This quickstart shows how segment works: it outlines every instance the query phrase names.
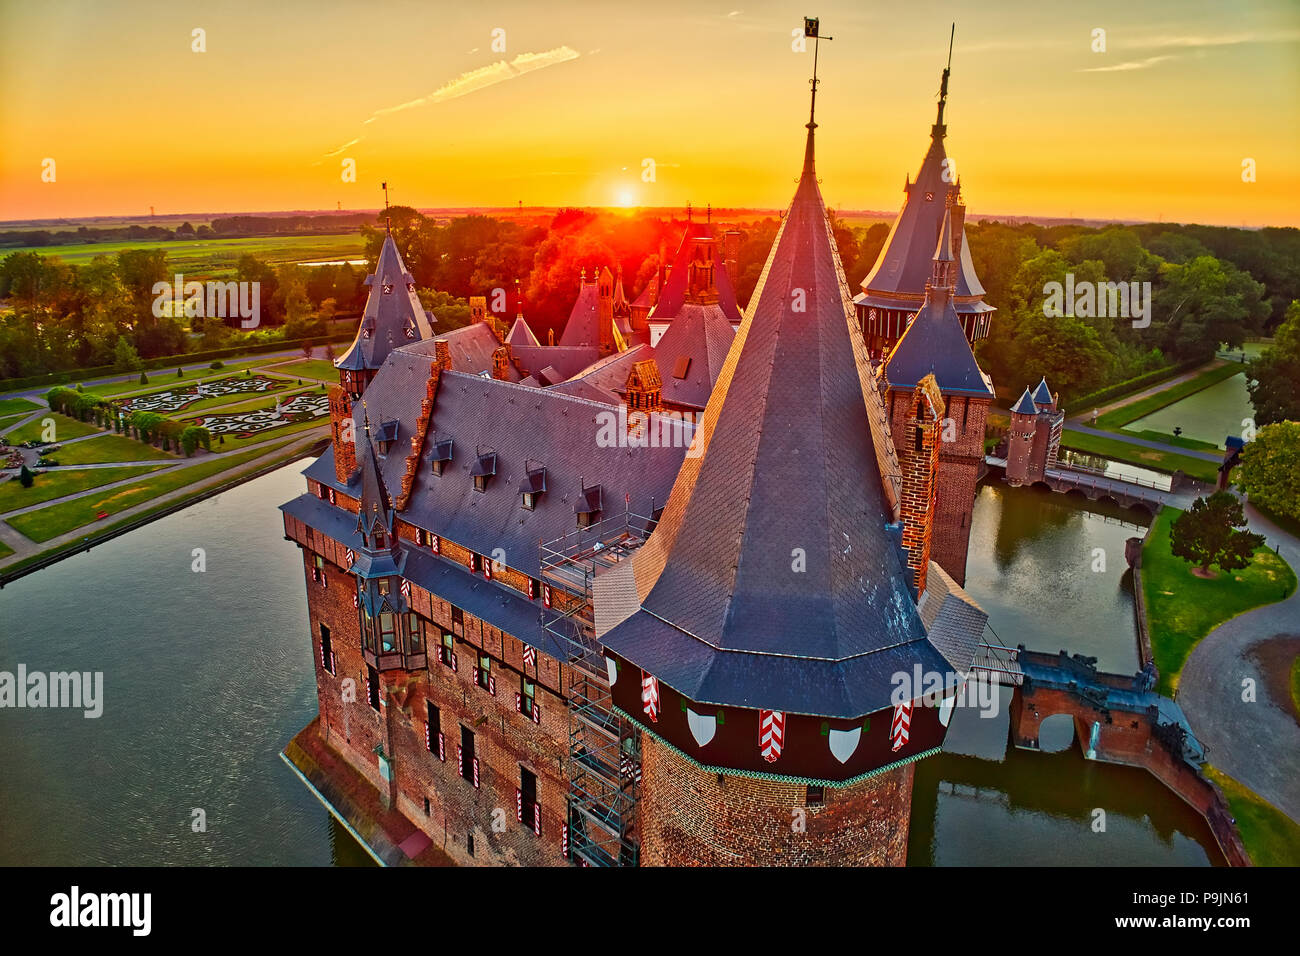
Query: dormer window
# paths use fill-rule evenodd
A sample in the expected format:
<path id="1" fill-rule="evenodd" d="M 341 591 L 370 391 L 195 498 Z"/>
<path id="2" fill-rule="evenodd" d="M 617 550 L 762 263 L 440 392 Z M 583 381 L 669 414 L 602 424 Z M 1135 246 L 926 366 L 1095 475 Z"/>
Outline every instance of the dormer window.
<path id="1" fill-rule="evenodd" d="M 436 476 L 441 476 L 446 465 L 452 461 L 453 451 L 453 440 L 449 438 L 434 441 L 431 456 L 432 473 Z"/>
<path id="2" fill-rule="evenodd" d="M 525 478 L 519 486 L 522 506 L 525 510 L 535 510 L 539 498 L 546 490 L 546 468 L 541 466 L 533 466 L 529 468 L 526 464 L 527 470 Z"/>
<path id="3" fill-rule="evenodd" d="M 379 455 L 386 455 L 398 436 L 399 424 L 395 419 L 381 423 L 375 434 Z"/>
<path id="4" fill-rule="evenodd" d="M 602 490 L 599 484 L 591 486 L 584 486 L 581 491 L 575 504 L 578 526 L 583 527 L 589 527 L 597 520 L 602 506 Z"/>
<path id="5" fill-rule="evenodd" d="M 471 470 L 471 474 L 474 479 L 475 489 L 480 492 L 485 492 L 491 479 L 496 473 L 497 457 L 495 452 L 479 450 L 475 463 Z"/>

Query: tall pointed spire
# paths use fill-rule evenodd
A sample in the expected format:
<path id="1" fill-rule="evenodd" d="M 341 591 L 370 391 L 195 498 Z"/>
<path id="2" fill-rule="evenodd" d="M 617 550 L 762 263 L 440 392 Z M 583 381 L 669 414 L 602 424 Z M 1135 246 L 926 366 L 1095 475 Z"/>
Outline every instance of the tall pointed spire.
<path id="1" fill-rule="evenodd" d="M 950 32 L 950 44 L 948 61 L 942 73 L 936 122 L 932 129 L 932 138 L 943 138 L 946 134 L 946 127 L 944 123 L 944 112 L 948 91 L 948 83 L 950 75 L 953 44 L 955 37 L 955 21 Z"/>

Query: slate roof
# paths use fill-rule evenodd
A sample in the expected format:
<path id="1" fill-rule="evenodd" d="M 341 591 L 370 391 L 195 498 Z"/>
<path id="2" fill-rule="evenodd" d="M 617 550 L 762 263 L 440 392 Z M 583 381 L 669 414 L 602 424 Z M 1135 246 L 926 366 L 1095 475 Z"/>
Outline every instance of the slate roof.
<path id="1" fill-rule="evenodd" d="M 988 615 L 936 562 L 930 561 L 927 575 L 927 586 L 919 602 L 918 609 L 930 640 L 959 674 L 968 675 L 980 644 Z"/>
<path id="2" fill-rule="evenodd" d="M 586 398 L 606 404 L 617 405 L 622 402 L 628 377 L 636 362 L 652 358 L 655 352 L 647 345 L 638 345 L 602 358 L 564 382 L 554 386 L 550 390 Z"/>
<path id="3" fill-rule="evenodd" d="M 559 341 L 559 346 L 587 346 L 598 347 L 600 343 L 599 312 L 599 284 L 598 277 L 594 276 L 590 281 L 583 281 Z M 626 311 L 621 314 L 616 310 L 612 318 L 619 330 L 625 337 L 631 333 Z"/>
<path id="4" fill-rule="evenodd" d="M 919 663 L 923 669 L 947 670 L 943 657 L 929 642 L 908 586 L 899 533 L 887 526 L 896 516 L 898 466 L 816 180 L 810 127 L 800 184 L 699 427 L 699 456 L 686 459 L 657 529 L 633 557 L 596 578 L 597 635 L 607 648 L 697 701 L 841 717 L 860 716 L 889 706 L 891 675 Z M 802 290 L 806 310 L 795 312 L 795 290 Z"/>
<path id="5" fill-rule="evenodd" d="M 687 227 L 673 260 L 671 269 L 654 306 L 648 317 L 649 321 L 671 321 L 678 316 L 686 302 L 689 277 L 689 263 L 694 253 L 698 240 L 714 238 L 711 225 L 692 221 Z M 721 258 L 720 250 L 715 242 L 714 285 L 718 294 L 718 307 L 729 322 L 739 324 L 743 318 L 737 303 L 735 292 Z"/>
<path id="6" fill-rule="evenodd" d="M 485 373 L 491 374 L 493 367 L 493 356 L 497 348 L 502 344 L 496 337 L 486 322 L 475 322 L 469 325 L 438 335 L 433 341 L 447 341 L 453 370 L 480 374 Z M 506 368 L 510 381 L 518 382 L 522 377 L 511 362 Z M 423 354 L 434 355 L 434 347 L 430 344 L 426 349 L 419 349 Z"/>
<path id="7" fill-rule="evenodd" d="M 954 306 L 950 289 L 927 287 L 926 299 L 883 364 L 883 374 L 889 385 L 911 388 L 928 374 L 933 374 L 942 392 L 992 396 L 993 389 L 979 367 Z M 952 261 L 950 216 L 944 214 L 944 225 L 932 255 L 932 264 Z"/>
<path id="8" fill-rule="evenodd" d="M 1037 409 L 1028 388 L 1025 388 L 1024 392 L 1015 405 L 1011 408 L 1011 412 L 1020 414 L 1033 415 L 1037 414 Z"/>
<path id="9" fill-rule="evenodd" d="M 522 315 L 518 315 L 505 338 L 505 342 L 513 347 L 520 346 L 540 346 L 540 343 Z"/>
<path id="10" fill-rule="evenodd" d="M 1039 405 L 1051 405 L 1053 401 L 1052 394 L 1044 376 L 1035 390 L 1033 394 L 1033 401 Z"/>
<path id="11" fill-rule="evenodd" d="M 904 294 L 921 295 L 930 274 L 931 260 L 946 208 L 946 197 L 953 184 L 944 180 L 946 154 L 943 142 L 945 128 L 938 124 L 932 131 L 932 139 L 916 180 L 905 185 L 906 199 L 874 267 L 862 284 L 862 289 L 871 297 Z M 963 228 L 956 292 L 957 297 L 982 296 L 985 291 L 976 274 Z"/>
<path id="12" fill-rule="evenodd" d="M 598 346 L 512 346 L 512 358 L 543 385 L 552 385 L 570 378 L 601 358 Z"/>
<path id="13" fill-rule="evenodd" d="M 432 325 L 415 292 L 413 275 L 408 273 L 390 233 L 386 236 L 377 261 L 375 272 L 364 280 L 370 289 L 357 335 L 350 347 L 335 363 L 336 368 L 351 370 L 378 369 L 392 349 L 408 344 L 413 340 L 406 330 L 411 329 L 415 340 L 427 339 L 433 334 Z M 385 285 L 391 286 L 391 292 L 383 293 Z"/>
<path id="14" fill-rule="evenodd" d="M 662 397 L 665 402 L 694 409 L 704 410 L 735 337 L 735 330 L 717 304 L 700 305 L 688 303 L 683 305 L 655 347 L 654 353 L 662 379 Z M 680 378 L 676 374 L 685 363 L 685 376 Z"/>
<path id="15" fill-rule="evenodd" d="M 432 421 L 410 500 L 400 518 L 487 556 L 504 548 L 506 565 L 535 578 L 539 574 L 538 542 L 553 540 L 576 529 L 574 506 L 582 482 L 602 485 L 607 509 L 647 514 L 666 501 L 690 439 L 677 442 L 678 447 L 601 447 L 600 430 L 611 411 L 610 406 L 563 394 L 451 370 L 443 373 L 435 400 Z M 404 434 L 414 434 L 433 356 L 422 344 L 394 351 L 364 394 L 369 416 L 398 419 Z M 519 486 L 526 474 L 525 463 L 546 468 L 546 489 L 531 512 L 522 508 Z M 406 451 L 399 441 L 398 450 L 378 459 L 380 472 L 388 489 L 398 488 L 405 469 Z M 470 474 L 479 452 L 496 453 L 495 473 L 484 492 L 477 492 Z M 453 457 L 441 476 L 433 476 L 430 459 L 439 440 L 454 439 Z M 308 476 L 338 488 L 318 463 L 308 469 Z"/>

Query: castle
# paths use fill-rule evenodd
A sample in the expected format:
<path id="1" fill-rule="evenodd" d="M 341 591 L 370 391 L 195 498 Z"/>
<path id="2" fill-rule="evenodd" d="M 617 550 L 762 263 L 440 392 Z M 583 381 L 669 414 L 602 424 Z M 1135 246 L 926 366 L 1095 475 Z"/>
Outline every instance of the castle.
<path id="1" fill-rule="evenodd" d="M 390 235 L 384 240 L 357 340 L 339 361 L 340 385 L 331 391 L 331 447 L 305 470 L 308 492 L 282 506 L 285 534 L 302 548 L 317 679 L 320 740 L 455 862 L 539 865 L 904 864 L 914 764 L 941 747 L 961 683 L 970 673 L 987 615 L 961 589 L 975 480 L 992 388 L 970 349 L 989 317 L 965 247 L 959 193 L 929 189 L 933 160 L 942 155 L 942 101 L 931 150 L 857 308 L 847 286 L 816 178 L 814 113 L 809 117 L 799 184 L 744 315 L 735 301 L 734 242 L 692 222 L 671 265 L 632 303 L 607 269 L 586 280 L 558 344 L 541 345 L 520 315 L 506 332 L 477 300 L 469 327 L 434 335 Z M 599 425 L 616 408 L 629 435 L 598 441 Z M 939 677 L 937 693 L 899 681 L 913 674 Z M 493 825 L 499 807 L 514 808 L 509 826 Z"/>

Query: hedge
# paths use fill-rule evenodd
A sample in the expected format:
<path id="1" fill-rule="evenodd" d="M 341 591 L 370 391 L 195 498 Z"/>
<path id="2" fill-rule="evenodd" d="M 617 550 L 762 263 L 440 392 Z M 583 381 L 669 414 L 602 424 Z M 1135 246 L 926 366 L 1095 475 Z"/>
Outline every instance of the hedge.
<path id="1" fill-rule="evenodd" d="M 1193 369 L 1206 364 L 1205 359 L 1196 359 L 1151 371 L 1127 380 L 1111 385 L 1075 399 L 1069 400 L 1068 404 L 1075 409 L 1085 410 L 1089 407 L 1097 407 Z"/>

